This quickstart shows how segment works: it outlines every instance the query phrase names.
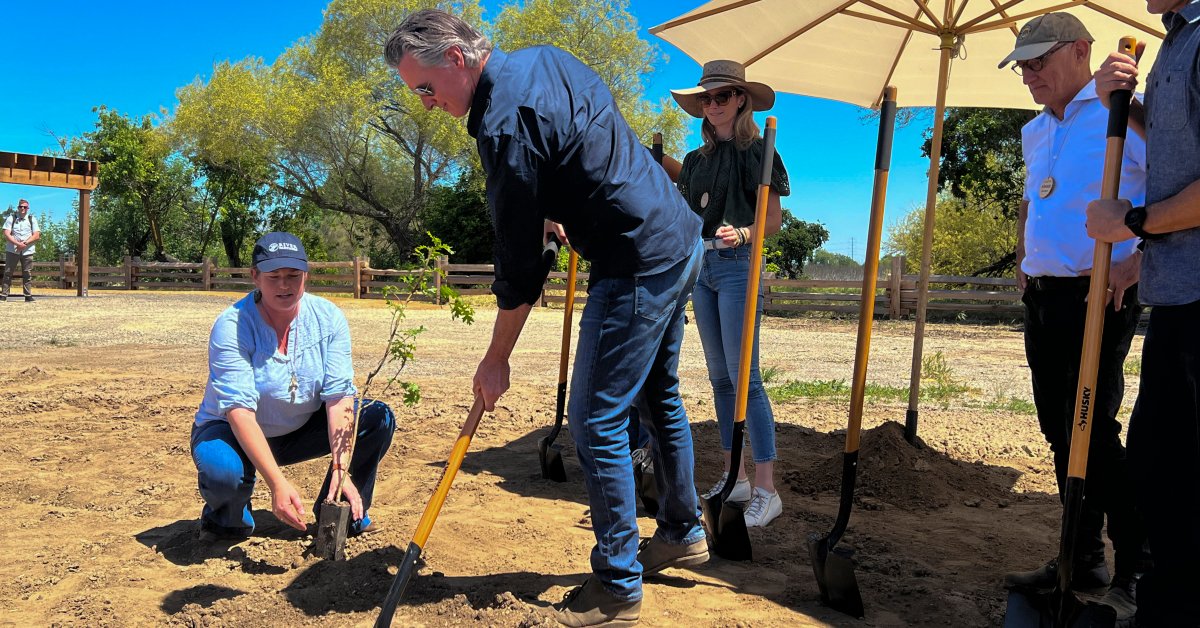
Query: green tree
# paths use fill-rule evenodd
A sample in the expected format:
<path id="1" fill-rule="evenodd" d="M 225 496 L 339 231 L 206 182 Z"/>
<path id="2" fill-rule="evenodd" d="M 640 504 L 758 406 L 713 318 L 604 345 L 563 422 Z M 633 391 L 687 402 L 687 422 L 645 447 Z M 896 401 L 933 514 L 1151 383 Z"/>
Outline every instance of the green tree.
<path id="1" fill-rule="evenodd" d="M 473 168 L 464 172 L 453 187 L 440 186 L 434 189 L 423 216 L 423 222 L 430 233 L 440 234 L 444 241 L 453 251 L 455 261 L 459 263 L 490 263 L 493 259 L 493 248 L 494 236 L 483 181 L 483 172 Z"/>
<path id="2" fill-rule="evenodd" d="M 1021 130 L 1037 113 L 1033 111 L 1023 110 L 972 108 L 948 108 L 943 128 L 942 156 L 939 174 L 939 189 L 959 199 L 965 199 L 970 195 L 981 203 L 979 209 L 998 212 L 1006 216 L 1015 217 L 1023 192 L 1025 171 L 1021 143 Z M 926 130 L 923 152 L 927 157 L 930 153 L 932 130 Z"/>
<path id="3" fill-rule="evenodd" d="M 830 237 L 827 229 L 821 223 L 810 223 L 796 219 L 789 210 L 783 208 L 782 226 L 779 232 L 765 239 L 764 246 L 767 250 L 767 261 L 778 266 L 780 272 L 789 278 L 802 277 L 804 265 L 811 260 L 813 254 Z"/>
<path id="4" fill-rule="evenodd" d="M 73 213 L 69 215 L 64 221 L 55 221 L 48 215 L 43 213 L 38 216 L 37 221 L 42 234 L 37 242 L 34 255 L 36 261 L 57 261 L 60 255 L 74 254 L 77 250 L 78 236 L 78 223 Z"/>
<path id="5" fill-rule="evenodd" d="M 142 256 L 153 246 L 153 258 L 161 260 L 175 259 L 166 252 L 172 242 L 169 232 L 183 217 L 183 209 L 191 200 L 193 174 L 188 163 L 172 149 L 168 136 L 149 115 L 135 119 L 103 106 L 96 108 L 97 118 L 95 129 L 65 143 L 64 147 L 70 156 L 100 162 L 99 186 L 93 195 L 92 245 L 98 259 L 114 262 L 123 255 Z"/>
<path id="6" fill-rule="evenodd" d="M 822 249 L 818 249 L 812 254 L 811 263 L 828 266 L 845 267 L 857 268 L 863 265 L 847 255 L 832 252 Z"/>
<path id="7" fill-rule="evenodd" d="M 1016 243 L 1016 221 L 993 206 L 977 201 L 970 194 L 966 200 L 944 195 L 938 202 L 932 249 L 932 273 L 964 276 L 978 274 L 1013 251 Z M 918 272 L 921 253 L 924 219 L 924 208 L 915 208 L 888 230 L 887 247 L 889 254 L 906 256 L 906 272 Z"/>

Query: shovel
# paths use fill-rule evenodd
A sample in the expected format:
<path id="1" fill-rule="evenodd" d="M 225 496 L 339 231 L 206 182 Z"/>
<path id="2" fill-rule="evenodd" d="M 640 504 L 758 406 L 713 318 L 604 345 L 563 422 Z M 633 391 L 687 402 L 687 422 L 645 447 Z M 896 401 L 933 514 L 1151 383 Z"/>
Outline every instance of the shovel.
<path id="1" fill-rule="evenodd" d="M 414 575 L 418 569 L 417 565 L 420 555 L 453 482 L 455 476 L 461 465 L 484 410 L 483 399 L 477 396 L 467 418 L 453 447 L 442 476 L 420 519 L 413 537 L 398 567 L 398 572 L 391 585 L 375 624 L 375 628 L 385 628 L 390 626 L 396 609 Z"/>
<path id="2" fill-rule="evenodd" d="M 1016 589 L 1010 591 L 1004 626 L 1008 628 L 1044 627 L 1111 628 L 1116 624 L 1116 611 L 1109 606 L 1082 599 L 1071 590 L 1077 538 L 1082 515 L 1094 396 L 1102 339 L 1112 244 L 1097 241 L 1094 248 L 1092 272 L 1090 279 L 1081 363 L 1079 374 L 1065 494 L 1058 572 L 1059 581 L 1053 591 L 1045 592 Z M 1123 154 L 1131 93 L 1127 91 L 1115 91 L 1110 95 L 1107 143 L 1101 187 L 1101 199 L 1118 199 Z M 1131 37 L 1122 37 L 1117 51 L 1135 56 L 1136 40 Z"/>
<path id="3" fill-rule="evenodd" d="M 896 88 L 885 88 L 881 110 L 874 183 L 858 323 L 858 330 L 846 440 L 843 457 L 843 468 L 839 511 L 833 528 L 827 536 L 810 535 L 807 545 L 822 601 L 832 608 L 855 617 L 864 616 L 864 608 L 854 571 L 853 550 L 837 546 L 846 529 L 852 507 L 859 456 L 859 444 L 875 299 L 881 237 L 896 110 Z"/>
<path id="4" fill-rule="evenodd" d="M 723 558 L 741 561 L 752 560 L 752 549 L 741 506 L 727 501 L 736 485 L 734 466 L 741 464 L 750 375 L 756 331 L 755 324 L 761 275 L 764 229 L 773 168 L 777 120 L 773 115 L 766 119 L 761 177 L 758 190 L 754 224 L 760 226 L 754 230 L 744 308 L 739 367 L 735 401 L 735 410 L 729 472 L 721 492 L 710 498 L 701 500 L 702 511 L 710 534 L 710 544 L 713 551 Z"/>
<path id="5" fill-rule="evenodd" d="M 542 478 L 557 482 L 563 482 L 567 480 L 561 452 L 561 446 L 554 443 L 562 428 L 565 411 L 568 365 L 570 351 L 571 331 L 575 293 L 578 253 L 573 249 L 569 249 L 568 273 L 561 346 L 555 422 L 549 434 L 539 440 L 539 459 Z M 552 235 L 552 242 L 557 244 L 557 238 Z"/>

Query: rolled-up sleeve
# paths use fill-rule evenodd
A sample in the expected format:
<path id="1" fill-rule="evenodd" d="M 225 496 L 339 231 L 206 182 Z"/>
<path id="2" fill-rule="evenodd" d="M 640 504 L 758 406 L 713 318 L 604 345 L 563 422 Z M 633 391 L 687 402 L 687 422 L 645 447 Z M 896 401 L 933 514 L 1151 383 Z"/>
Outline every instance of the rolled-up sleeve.
<path id="1" fill-rule="evenodd" d="M 356 392 L 353 382 L 354 375 L 352 362 L 350 333 L 347 321 L 343 313 L 334 306 L 326 314 L 326 322 L 329 332 L 323 340 L 326 345 L 324 349 L 325 361 L 324 378 L 322 382 L 321 399 L 327 401 L 353 396 Z"/>
<path id="2" fill-rule="evenodd" d="M 217 414 L 226 418 L 230 409 L 241 408 L 253 411 L 257 410 L 259 395 L 255 384 L 252 360 L 253 347 L 241 345 L 240 338 L 249 338 L 252 334 L 238 334 L 239 321 L 236 312 L 231 310 L 217 319 L 210 333 L 209 356 L 210 382 L 216 396 Z"/>
<path id="3" fill-rule="evenodd" d="M 539 171 L 545 160 L 543 155 L 531 145 L 529 139 L 519 135 L 502 134 L 488 137 L 485 144 L 481 142 L 481 160 L 488 175 L 487 188 L 496 236 L 494 249 L 495 281 L 491 287 L 501 309 L 510 310 L 525 304 L 536 303 L 550 269 L 541 263 L 543 218 L 545 214 L 538 201 Z"/>

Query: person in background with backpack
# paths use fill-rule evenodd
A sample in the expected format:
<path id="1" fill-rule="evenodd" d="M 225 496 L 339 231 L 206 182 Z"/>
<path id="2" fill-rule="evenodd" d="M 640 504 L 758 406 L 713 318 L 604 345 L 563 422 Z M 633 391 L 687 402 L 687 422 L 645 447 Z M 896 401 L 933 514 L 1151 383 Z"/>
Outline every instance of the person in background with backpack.
<path id="1" fill-rule="evenodd" d="M 22 274 L 22 285 L 25 302 L 34 302 L 31 290 L 31 275 L 33 258 L 35 251 L 34 243 L 40 238 L 40 228 L 37 221 L 30 213 L 29 202 L 25 199 L 19 199 L 17 212 L 12 214 L 3 223 L 3 233 L 6 241 L 5 254 L 5 264 L 2 287 L 0 287 L 0 301 L 6 301 L 11 287 L 13 271 L 19 264 Z"/>

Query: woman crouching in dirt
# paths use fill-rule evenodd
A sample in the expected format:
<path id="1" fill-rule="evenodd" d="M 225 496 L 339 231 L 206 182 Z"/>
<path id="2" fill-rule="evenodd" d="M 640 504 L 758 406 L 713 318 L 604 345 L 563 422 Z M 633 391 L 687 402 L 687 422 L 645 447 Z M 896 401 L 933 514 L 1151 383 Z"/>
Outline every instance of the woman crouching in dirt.
<path id="1" fill-rule="evenodd" d="M 396 423 L 389 407 L 381 401 L 367 401 L 359 420 L 357 437 L 350 455 L 355 407 L 350 335 L 345 315 L 328 300 L 304 293 L 308 268 L 304 245 L 293 234 L 280 232 L 264 235 L 254 246 L 251 276 L 257 289 L 224 311 L 215 321 L 209 339 L 209 379 L 191 434 L 191 450 L 199 475 L 199 489 L 205 502 L 201 519 L 201 539 L 244 538 L 256 527 L 249 503 L 258 472 L 265 480 L 272 493 L 272 511 L 281 521 L 299 530 L 306 530 L 306 515 L 301 496 L 280 470 L 283 466 L 334 454 L 317 500 L 329 495 L 334 472 L 350 471 L 342 486 L 344 500 L 350 503 L 353 520 L 347 534 L 354 535 L 377 530 L 368 514 L 378 466 L 391 442 Z"/>

